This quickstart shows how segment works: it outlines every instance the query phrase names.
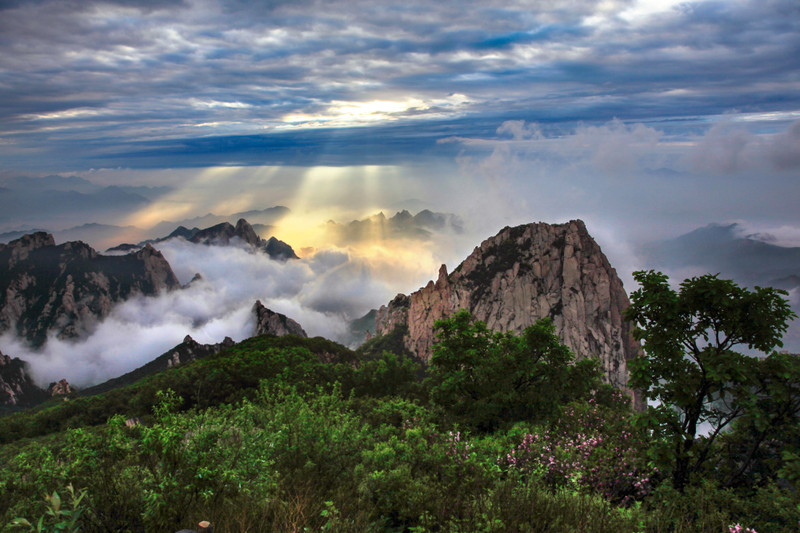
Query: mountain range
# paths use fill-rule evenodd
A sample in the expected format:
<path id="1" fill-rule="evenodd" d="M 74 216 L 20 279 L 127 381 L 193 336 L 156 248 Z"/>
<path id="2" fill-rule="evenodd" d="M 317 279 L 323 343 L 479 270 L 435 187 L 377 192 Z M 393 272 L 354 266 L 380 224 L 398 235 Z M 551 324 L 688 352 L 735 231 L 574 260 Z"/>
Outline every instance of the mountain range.
<path id="1" fill-rule="evenodd" d="M 401 294 L 351 324 L 350 336 L 368 338 L 363 354 L 387 348 L 406 353 L 425 363 L 429 359 L 434 338 L 433 322 L 463 308 L 496 331 L 520 332 L 539 318 L 551 317 L 561 340 L 579 356 L 598 358 L 607 383 L 627 389 L 627 362 L 641 350 L 621 314 L 629 302 L 618 275 L 581 220 L 560 224 L 533 223 L 504 229 L 482 243 L 450 273 L 443 264 L 434 280 L 408 295 Z M 196 245 L 239 246 L 283 262 L 297 258 L 291 246 L 276 239 L 263 240 L 246 220 L 240 218 L 235 225 L 225 221 L 203 229 L 178 227 L 159 240 L 132 245 L 136 250 L 124 255 L 104 256 L 80 241 L 56 245 L 52 235 L 34 232 L 0 247 L 0 331 L 10 331 L 39 347 L 52 335 L 62 338 L 78 338 L 107 316 L 111 308 L 135 294 L 147 295 L 182 290 L 170 266 L 154 246 L 166 239 L 181 238 Z M 742 283 L 781 284 L 794 289 L 800 279 L 800 249 L 776 246 L 757 236 L 743 234 L 740 227 L 733 225 L 711 225 L 674 239 L 649 244 L 642 249 L 653 268 L 696 268 L 729 276 Z M 424 237 L 424 231 L 459 230 L 459 218 L 424 211 L 414 215 L 402 210 L 389 219 L 382 214 L 347 224 L 329 224 L 343 242 L 369 238 Z M 110 390 L 149 375 L 214 354 L 233 344 L 230 338 L 215 344 L 200 344 L 189 336 L 180 344 L 141 367 L 83 392 L 89 394 Z M 52 393 L 34 384 L 24 361 L 2 354 L 0 363 L 0 405 L 31 405 Z M 287 316 L 270 311 L 258 301 L 252 307 L 253 334 L 307 336 L 301 325 Z M 67 382 L 54 384 L 53 391 L 70 390 Z"/>
<path id="2" fill-rule="evenodd" d="M 113 224 L 92 222 L 54 230 L 43 227 L 25 227 L 17 229 L 10 229 L 0 234 L 0 243 L 7 243 L 34 232 L 43 232 L 52 234 L 57 242 L 83 241 L 97 247 L 105 248 L 118 246 L 123 241 L 138 243 L 140 248 L 147 242 L 154 242 L 162 240 L 177 228 L 181 227 L 198 229 L 210 227 L 225 222 L 233 224 L 240 219 L 247 219 L 259 235 L 265 235 L 271 232 L 277 222 L 291 212 L 285 206 L 274 206 L 263 209 L 251 210 L 225 215 L 210 214 L 174 221 L 163 220 L 153 226 L 145 228 L 130 225 L 122 226 Z M 149 204 L 153 199 L 144 193 L 154 194 L 149 187 L 135 188 L 119 189 L 140 197 L 135 203 L 137 209 Z M 52 221 L 54 226 L 63 227 L 63 220 L 72 220 L 58 215 L 64 207 L 58 206 L 52 207 L 39 205 L 43 213 L 56 215 L 55 218 L 43 217 L 45 221 Z M 0 187 L 0 207 L 5 202 L 22 202 L 25 206 L 31 202 L 9 189 L 4 192 Z M 75 211 L 85 220 L 86 216 L 94 213 L 95 208 L 79 203 L 69 207 L 70 211 Z M 117 209 L 115 219 L 127 210 L 126 206 L 122 206 L 108 198 L 101 198 L 110 209 Z M 83 179 L 88 184 L 84 189 L 95 195 L 99 194 L 97 186 Z M 50 194 L 57 196 L 63 194 L 82 194 L 73 190 L 63 191 L 57 189 Z M 72 202 L 72 198 L 55 199 L 55 203 Z M 156 189 L 162 194 L 170 189 Z M 25 219 L 21 215 L 12 220 Z M 135 193 L 140 189 L 147 189 Z"/>
<path id="3" fill-rule="evenodd" d="M 124 255 L 102 255 L 85 243 L 77 241 L 56 245 L 53 235 L 37 232 L 0 246 L 0 333 L 10 330 L 18 336 L 24 338 L 34 347 L 42 346 L 50 333 L 60 338 L 77 338 L 89 332 L 95 324 L 107 317 L 113 306 L 135 295 L 153 296 L 162 291 L 179 290 L 180 284 L 171 267 L 161 253 L 148 242 L 141 248 Z M 255 252 L 261 252 L 273 259 L 284 261 L 298 258 L 289 245 L 274 238 L 267 240 L 260 238 L 246 220 L 240 219 L 235 227 L 226 222 L 195 232 L 189 241 L 198 244 L 227 246 L 237 242 Z"/>
<path id="4" fill-rule="evenodd" d="M 354 220 L 346 224 L 341 224 L 330 220 L 326 225 L 327 238 L 332 244 L 343 245 L 365 240 L 380 240 L 404 238 L 417 239 L 428 239 L 434 231 L 448 230 L 459 235 L 464 229 L 464 223 L 457 215 L 446 213 L 438 213 L 425 209 L 414 215 L 404 209 L 389 218 L 382 212 L 361 220 Z"/>
<path id="5" fill-rule="evenodd" d="M 161 238 L 143 241 L 137 244 L 123 244 L 110 248 L 108 252 L 117 252 L 121 251 L 128 252 L 142 248 L 148 245 L 160 243 L 171 239 L 180 238 L 196 244 L 223 246 L 233 245 L 237 242 L 250 248 L 264 252 L 272 259 L 278 260 L 299 259 L 290 245 L 272 236 L 268 239 L 261 238 L 255 228 L 242 218 L 238 220 L 235 226 L 226 221 L 205 229 L 194 228 L 190 229 L 180 226 L 166 236 Z"/>

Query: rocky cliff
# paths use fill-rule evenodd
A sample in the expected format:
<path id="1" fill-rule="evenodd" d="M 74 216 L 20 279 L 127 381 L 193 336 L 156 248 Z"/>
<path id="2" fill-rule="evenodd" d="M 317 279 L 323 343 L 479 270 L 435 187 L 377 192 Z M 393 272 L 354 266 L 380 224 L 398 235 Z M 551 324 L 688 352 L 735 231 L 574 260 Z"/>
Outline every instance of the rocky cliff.
<path id="1" fill-rule="evenodd" d="M 69 242 L 56 246 L 52 235 L 40 232 L 25 236 L 0 247 L 0 333 L 10 330 L 27 339 L 35 346 L 42 346 L 51 330 L 61 338 L 77 337 L 109 313 L 113 304 L 124 300 L 135 294 L 154 295 L 160 291 L 178 288 L 180 285 L 169 264 L 159 252 L 148 245 L 136 252 L 121 256 L 102 256 L 84 242 Z"/>
<path id="2" fill-rule="evenodd" d="M 256 328 L 255 335 L 274 335 L 278 336 L 293 335 L 306 338 L 307 334 L 300 325 L 300 324 L 282 314 L 276 313 L 265 307 L 260 301 L 256 301 L 253 307 L 253 312 L 256 318 Z"/>
<path id="3" fill-rule="evenodd" d="M 13 358 L 0 352 L 0 406 L 27 407 L 45 400 L 48 396 L 47 392 L 35 385 L 28 371 L 27 363 L 17 358 Z"/>
<path id="4" fill-rule="evenodd" d="M 628 379 L 627 361 L 638 353 L 639 346 L 632 337 L 630 325 L 623 320 L 622 312 L 630 304 L 620 280 L 597 244 L 588 233 L 583 221 L 575 220 L 568 223 L 555 225 L 536 223 L 505 229 L 484 242 L 451 273 L 442 265 L 437 280 L 408 296 L 400 295 L 378 311 L 376 319 L 376 335 L 385 335 L 400 327 L 408 328 L 403 341 L 408 350 L 424 360 L 429 360 L 434 339 L 433 323 L 463 307 L 494 330 L 520 332 L 542 317 L 552 317 L 560 339 L 580 358 L 598 357 L 608 382 L 625 389 Z"/>

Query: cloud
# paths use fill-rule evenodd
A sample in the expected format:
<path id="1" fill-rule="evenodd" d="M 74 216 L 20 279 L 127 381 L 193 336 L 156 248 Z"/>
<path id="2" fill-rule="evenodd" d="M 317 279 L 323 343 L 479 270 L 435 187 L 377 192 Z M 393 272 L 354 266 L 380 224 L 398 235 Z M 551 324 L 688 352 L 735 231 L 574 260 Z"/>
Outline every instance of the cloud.
<path id="1" fill-rule="evenodd" d="M 459 143 L 480 150 L 492 150 L 491 154 L 480 164 L 487 168 L 493 167 L 518 168 L 523 161 L 526 166 L 533 162 L 551 167 L 567 167 L 571 169 L 589 169 L 593 172 L 601 171 L 607 175 L 615 176 L 633 174 L 658 165 L 660 161 L 660 142 L 664 132 L 640 123 L 627 124 L 616 119 L 599 126 L 578 124 L 572 132 L 546 132 L 541 125 L 520 120 L 505 121 L 496 131 L 499 139 L 449 138 L 442 141 Z M 504 138 L 510 136 L 510 141 Z"/>
<path id="2" fill-rule="evenodd" d="M 781 172 L 794 170 L 800 167 L 800 120 L 790 123 L 786 130 L 764 135 L 755 134 L 741 121 L 736 120 L 736 115 L 731 115 L 717 123 L 695 141 L 695 147 L 687 156 L 688 163 L 697 171 L 719 174 L 734 174 L 747 171 L 758 170 L 777 171 Z"/>
<path id="3" fill-rule="evenodd" d="M 792 124 L 788 130 L 775 136 L 768 149 L 768 155 L 771 161 L 776 168 L 782 170 L 792 170 L 800 168 L 800 119 Z"/>
<path id="4" fill-rule="evenodd" d="M 348 338 L 348 321 L 386 303 L 398 292 L 412 290 L 434 275 L 438 262 L 431 243 L 406 242 L 411 249 L 406 257 L 388 248 L 325 248 L 302 260 L 279 262 L 244 248 L 196 245 L 181 239 L 174 239 L 157 245 L 182 283 L 188 283 L 198 272 L 202 277 L 183 289 L 148 297 L 135 297 L 115 306 L 108 317 L 96 325 L 88 337 L 77 340 L 59 340 L 52 335 L 41 349 L 33 350 L 9 332 L 0 339 L 3 351 L 30 362 L 35 379 L 42 385 L 64 378 L 79 387 L 94 384 L 137 368 L 181 342 L 187 334 L 202 343 L 217 343 L 227 335 L 237 341 L 252 336 L 255 327 L 250 308 L 259 299 L 264 305 L 299 322 L 309 335 L 344 340 Z M 407 261 L 412 255 L 417 261 Z"/>
<path id="5" fill-rule="evenodd" d="M 0 138 L 0 153 L 10 167 L 31 170 L 119 166 L 141 168 L 234 164 L 300 163 L 320 154 L 339 164 L 355 164 L 417 153 L 445 131 L 487 136 L 509 116 L 551 123 L 581 120 L 598 125 L 616 116 L 628 123 L 666 117 L 682 118 L 682 124 L 735 109 L 766 112 L 800 108 L 792 74 L 798 70 L 798 6 L 792 0 L 693 3 L 571 2 L 568 9 L 547 1 L 516 4 L 504 2 L 334 2 L 321 9 L 297 2 L 248 3 L 235 0 L 192 2 L 41 2 L 6 2 L 0 22 L 0 68 L 9 82 L 0 87 L 0 118 L 6 126 Z M 308 137 L 308 128 L 330 130 Z M 605 161 L 611 168 L 629 161 Z M 331 131 L 346 135 L 344 144 Z M 405 143 L 384 141 L 404 137 Z"/>

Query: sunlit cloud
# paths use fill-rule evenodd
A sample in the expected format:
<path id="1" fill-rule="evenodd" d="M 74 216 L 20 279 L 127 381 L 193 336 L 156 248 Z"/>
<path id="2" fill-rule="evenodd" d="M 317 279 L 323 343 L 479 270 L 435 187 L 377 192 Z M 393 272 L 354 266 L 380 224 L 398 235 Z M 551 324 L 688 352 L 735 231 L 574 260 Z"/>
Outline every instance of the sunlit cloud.
<path id="1" fill-rule="evenodd" d="M 458 107 L 470 101 L 464 94 L 453 94 L 444 99 L 438 99 L 427 101 L 417 98 L 408 98 L 402 101 L 380 100 L 375 100 L 363 102 L 351 101 L 332 101 L 328 107 L 319 113 L 315 114 L 289 114 L 282 117 L 283 124 L 277 128 L 309 128 L 363 126 L 373 123 L 392 121 L 413 116 L 427 118 L 440 118 L 444 115 L 458 113 Z M 425 113 L 434 110 L 431 114 Z"/>
<path id="2" fill-rule="evenodd" d="M 190 105 L 196 108 L 220 108 L 241 109 L 245 109 L 253 107 L 253 105 L 236 101 L 201 100 L 202 99 L 193 98 L 189 100 Z"/>

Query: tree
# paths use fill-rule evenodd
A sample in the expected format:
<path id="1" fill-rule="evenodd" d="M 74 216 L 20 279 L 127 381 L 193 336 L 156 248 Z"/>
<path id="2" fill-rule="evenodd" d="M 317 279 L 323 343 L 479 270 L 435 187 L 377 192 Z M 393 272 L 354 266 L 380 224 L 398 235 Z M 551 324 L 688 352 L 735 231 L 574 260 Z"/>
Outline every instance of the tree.
<path id="1" fill-rule="evenodd" d="M 434 346 L 430 369 L 431 399 L 443 408 L 453 421 L 481 431 L 492 431 L 505 422 L 536 419 L 540 420 L 553 415 L 559 405 L 583 396 L 600 383 L 597 361 L 586 359 L 572 365 L 574 357 L 570 350 L 560 342 L 550 319 L 540 319 L 518 336 L 508 333 L 495 333 L 488 329 L 485 323 L 475 320 L 467 310 L 461 310 L 448 319 L 435 322 L 438 340 Z"/>
<path id="2" fill-rule="evenodd" d="M 733 351 L 740 345 L 766 354 L 782 345 L 781 338 L 794 314 L 784 298 L 786 291 L 757 287 L 752 291 L 740 287 L 731 281 L 719 279 L 717 275 L 706 275 L 684 280 L 678 293 L 669 286 L 667 275 L 654 271 L 640 271 L 633 274 L 641 288 L 632 294 L 632 302 L 625 316 L 636 325 L 633 336 L 644 343 L 644 354 L 630 363 L 631 386 L 640 390 L 651 403 L 643 420 L 649 424 L 657 441 L 665 444 L 661 458 L 671 467 L 673 487 L 681 491 L 707 461 L 715 440 L 732 422 L 748 413 L 752 415 L 758 404 L 759 382 L 767 368 L 761 359 Z"/>

